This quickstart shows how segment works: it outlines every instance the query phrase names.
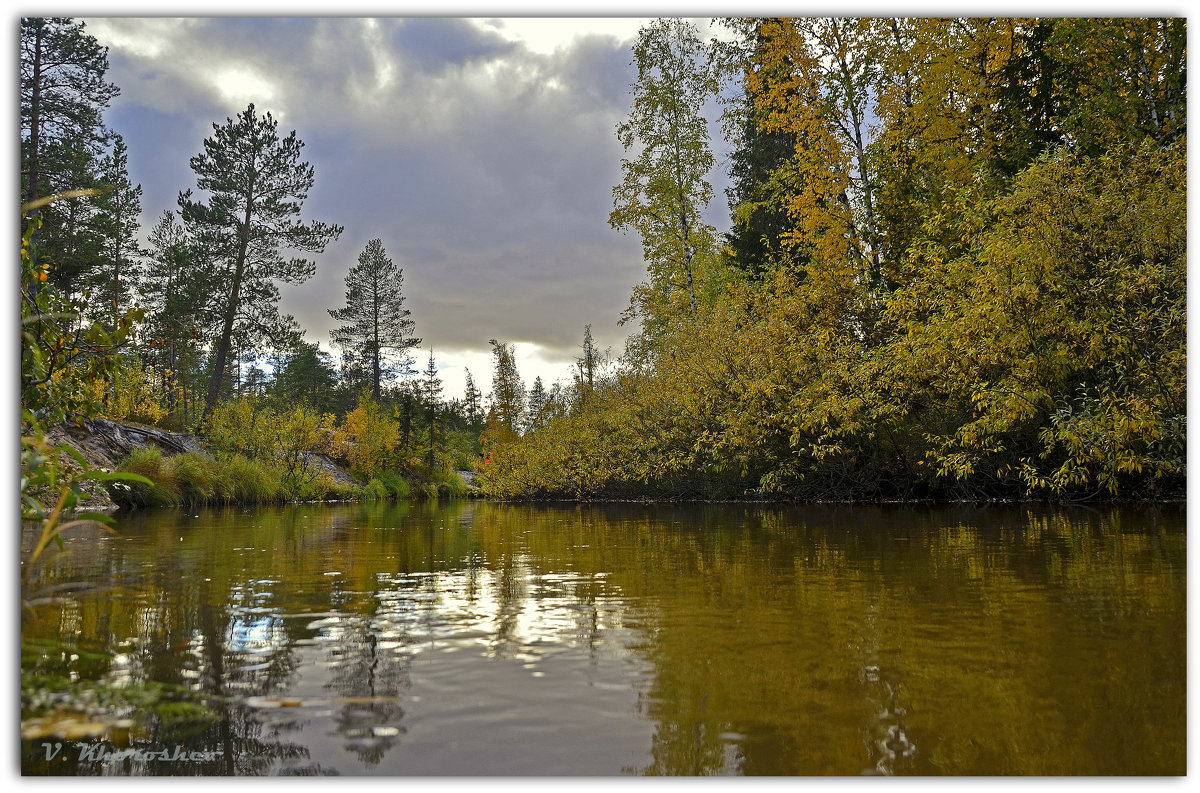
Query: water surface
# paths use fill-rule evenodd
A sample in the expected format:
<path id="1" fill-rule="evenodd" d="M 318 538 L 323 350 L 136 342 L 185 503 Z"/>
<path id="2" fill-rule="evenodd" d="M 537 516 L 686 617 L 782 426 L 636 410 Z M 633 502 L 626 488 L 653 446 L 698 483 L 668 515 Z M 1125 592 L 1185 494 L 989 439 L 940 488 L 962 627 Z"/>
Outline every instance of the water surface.
<path id="1" fill-rule="evenodd" d="M 22 771 L 33 774 L 383 774 L 396 775 L 673 774 L 1186 774 L 1186 555 L 1184 508 L 1110 510 L 1017 508 L 525 506 L 460 501 L 452 504 L 304 505 L 282 508 L 146 513 L 122 517 L 118 537 L 83 531 L 29 573 L 31 594 L 58 594 L 25 617 L 23 638 L 48 648 L 36 661 L 38 670 L 122 686 L 151 682 L 182 686 L 208 702 L 217 719 L 201 726 L 152 725 L 111 741 L 24 740 Z M 99 748 L 143 750 L 106 757 Z M 51 760 L 47 742 L 63 744 Z"/>

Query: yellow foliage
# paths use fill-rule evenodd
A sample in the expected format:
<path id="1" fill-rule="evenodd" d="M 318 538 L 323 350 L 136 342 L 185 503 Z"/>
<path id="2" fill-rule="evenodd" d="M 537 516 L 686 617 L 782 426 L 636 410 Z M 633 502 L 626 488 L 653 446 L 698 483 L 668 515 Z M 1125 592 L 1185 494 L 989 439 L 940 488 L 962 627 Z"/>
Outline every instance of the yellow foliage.
<path id="1" fill-rule="evenodd" d="M 94 399 L 103 405 L 103 415 L 116 421 L 131 421 L 155 425 L 167 417 L 168 412 L 163 404 L 166 400 L 161 377 L 154 369 L 134 357 L 125 356 L 109 382 L 97 380 L 90 384 Z"/>
<path id="2" fill-rule="evenodd" d="M 400 423 L 385 412 L 381 406 L 364 393 L 360 397 L 358 407 L 347 413 L 341 425 L 336 430 L 333 443 L 341 456 L 348 461 L 353 469 L 369 479 L 389 466 L 390 458 L 400 439 Z"/>

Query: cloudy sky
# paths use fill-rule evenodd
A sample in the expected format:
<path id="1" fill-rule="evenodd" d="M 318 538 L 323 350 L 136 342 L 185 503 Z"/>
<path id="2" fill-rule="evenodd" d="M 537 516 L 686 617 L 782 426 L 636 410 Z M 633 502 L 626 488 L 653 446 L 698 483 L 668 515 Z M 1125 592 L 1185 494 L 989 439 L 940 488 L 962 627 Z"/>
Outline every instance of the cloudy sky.
<path id="1" fill-rule="evenodd" d="M 105 120 L 128 144 L 130 179 L 142 185 L 145 230 L 195 181 L 187 161 L 200 151 L 215 122 L 222 122 L 253 104 L 278 118 L 283 134 L 295 128 L 317 177 L 302 217 L 345 226 L 340 239 L 317 258 L 317 275 L 304 285 L 284 286 L 284 310 L 297 316 L 309 339 L 329 348 L 329 309 L 344 304 L 344 276 L 370 238 L 380 237 L 389 255 L 404 271 L 406 302 L 425 348 L 420 366 L 432 345 L 449 395 L 461 394 L 465 366 L 486 394 L 491 385 L 490 337 L 517 343 L 523 379 L 565 380 L 588 323 L 599 345 L 620 353 L 628 329 L 616 326 L 633 286 L 644 274 L 640 241 L 607 225 L 622 152 L 613 131 L 630 109 L 629 85 L 635 78 L 630 47 L 644 19 L 440 18 L 158 18 L 82 16 L 90 33 L 109 48 L 110 78 L 121 90 Z M 717 166 L 712 221 L 726 227 L 723 166 Z"/>

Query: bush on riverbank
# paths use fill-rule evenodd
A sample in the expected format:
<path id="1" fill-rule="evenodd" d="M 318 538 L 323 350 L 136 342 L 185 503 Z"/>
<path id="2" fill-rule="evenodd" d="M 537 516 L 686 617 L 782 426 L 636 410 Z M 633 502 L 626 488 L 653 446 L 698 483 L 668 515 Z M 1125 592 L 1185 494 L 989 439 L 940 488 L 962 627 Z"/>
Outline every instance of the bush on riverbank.
<path id="1" fill-rule="evenodd" d="M 418 483 L 416 489 L 417 497 L 423 500 L 435 500 L 439 498 L 462 498 L 469 495 L 469 489 L 460 475 L 453 471 L 437 471 L 432 478 L 424 479 Z"/>

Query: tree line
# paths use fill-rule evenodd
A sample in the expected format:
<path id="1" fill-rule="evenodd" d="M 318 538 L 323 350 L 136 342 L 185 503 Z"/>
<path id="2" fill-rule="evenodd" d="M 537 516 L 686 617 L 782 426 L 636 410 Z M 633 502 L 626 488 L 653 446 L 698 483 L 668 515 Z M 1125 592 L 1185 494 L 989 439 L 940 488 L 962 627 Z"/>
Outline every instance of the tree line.
<path id="1" fill-rule="evenodd" d="M 378 238 L 368 242 L 347 277 L 344 306 L 330 309 L 339 367 L 279 307 L 278 284 L 311 278 L 315 256 L 341 234 L 339 225 L 299 219 L 315 177 L 298 140 L 253 106 L 214 128 L 190 163 L 197 180 L 139 244 L 140 187 L 129 184 L 125 144 L 103 124 L 103 111 L 115 95 L 103 49 L 72 19 L 21 20 L 21 188 L 30 228 L 23 242 L 23 406 L 34 416 L 103 412 L 187 429 L 234 420 L 239 400 L 276 413 L 303 405 L 363 474 L 470 466 L 481 456 L 487 490 L 500 497 L 627 497 L 844 499 L 1165 497 L 1181 493 L 1186 475 L 1186 29 L 1182 19 L 1066 19 L 740 18 L 721 20 L 727 35 L 707 43 L 685 20 L 661 19 L 643 28 L 634 44 L 630 114 L 615 130 L 625 153 L 608 223 L 641 239 L 646 271 L 620 321 L 633 329 L 618 359 L 597 352 L 588 327 L 569 383 L 524 385 L 511 344 L 493 339 L 493 387 L 486 401 L 471 378 L 461 400 L 444 400 L 432 350 L 423 373 L 413 372 L 416 325 L 403 305 L 402 276 Z M 716 166 L 708 122 L 718 120 L 729 149 L 728 229 L 705 222 Z"/>
<path id="2" fill-rule="evenodd" d="M 328 451 L 335 431 L 343 432 L 342 456 L 351 458 L 365 477 L 386 469 L 430 477 L 474 465 L 484 421 L 484 398 L 468 371 L 465 397 L 445 399 L 432 347 L 423 373 L 414 369 L 414 352 L 421 344 L 403 292 L 403 270 L 391 260 L 380 238 L 369 240 L 346 276 L 344 303 L 328 310 L 336 323 L 329 340 L 340 353 L 339 361 L 305 338 L 296 319 L 280 310 L 279 284 L 304 282 L 314 275 L 316 256 L 343 233 L 340 225 L 303 218 L 304 205 L 317 178 L 295 131 L 283 134 L 273 116 L 253 105 L 217 124 L 189 162 L 195 181 L 142 237 L 142 190 L 128 176 L 128 150 L 121 136 L 106 126 L 103 115 L 120 89 L 107 79 L 107 52 L 79 21 L 66 18 L 21 19 L 21 191 L 24 221 L 22 299 L 22 418 L 43 425 L 102 414 L 221 438 L 227 452 L 256 448 L 274 463 L 294 459 L 297 450 Z M 358 434 L 383 432 L 382 459 L 361 456 L 370 444 Z M 268 439 L 238 433 L 291 434 L 288 448 L 267 453 Z M 244 403 L 261 420 L 251 421 L 237 403 Z"/>
<path id="3" fill-rule="evenodd" d="M 630 114 L 615 130 L 626 152 L 609 224 L 642 240 L 646 271 L 622 320 L 636 327 L 617 365 L 579 408 L 494 449 L 486 475 L 493 492 L 512 497 L 633 497 L 838 499 L 1158 498 L 1182 494 L 1186 476 L 1186 27 L 1183 19 L 1062 19 L 744 18 L 722 20 L 727 35 L 706 43 L 689 22 L 663 18 L 641 29 L 634 47 Z M 715 106 L 730 150 L 729 227 L 724 233 L 704 223 L 714 159 L 707 110 Z"/>

